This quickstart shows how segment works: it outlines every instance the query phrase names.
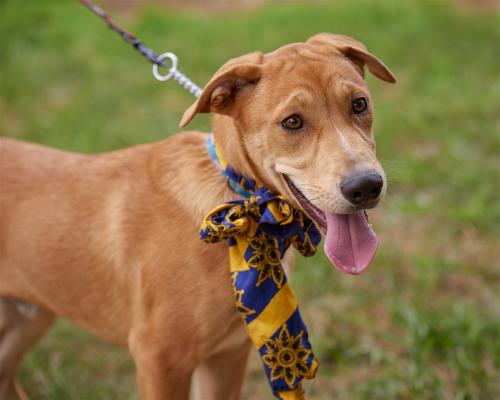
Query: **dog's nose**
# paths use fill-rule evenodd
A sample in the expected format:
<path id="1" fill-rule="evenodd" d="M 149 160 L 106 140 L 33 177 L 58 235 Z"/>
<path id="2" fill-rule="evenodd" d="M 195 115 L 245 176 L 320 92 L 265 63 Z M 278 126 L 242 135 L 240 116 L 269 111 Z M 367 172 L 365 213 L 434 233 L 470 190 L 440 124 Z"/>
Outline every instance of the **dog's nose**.
<path id="1" fill-rule="evenodd" d="M 363 172 L 358 172 L 345 177 L 340 186 L 342 194 L 348 201 L 354 205 L 362 205 L 378 198 L 382 190 L 383 184 L 383 179 L 381 175 L 374 171 L 367 171 Z"/>

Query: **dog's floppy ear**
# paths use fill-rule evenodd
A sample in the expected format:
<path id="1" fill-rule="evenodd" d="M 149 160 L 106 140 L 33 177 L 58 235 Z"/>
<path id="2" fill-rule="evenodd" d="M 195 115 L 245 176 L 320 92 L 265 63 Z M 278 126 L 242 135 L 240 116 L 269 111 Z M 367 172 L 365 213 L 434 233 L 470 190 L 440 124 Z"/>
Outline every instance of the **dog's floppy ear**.
<path id="1" fill-rule="evenodd" d="M 387 82 L 394 83 L 396 82 L 396 78 L 385 64 L 375 56 L 368 52 L 365 46 L 359 42 L 347 36 L 341 35 L 337 35 L 326 33 L 320 33 L 310 38 L 306 43 L 313 45 L 334 47 L 338 51 L 352 61 L 363 76 L 364 68 L 365 64 L 373 75 Z"/>
<path id="2" fill-rule="evenodd" d="M 223 114 L 231 115 L 235 108 L 236 98 L 241 94 L 243 89 L 247 89 L 255 85 L 261 77 L 262 70 L 263 54 L 259 52 L 255 52 L 236 58 L 230 60 L 220 68 L 206 85 L 198 99 L 185 111 L 180 123 L 180 127 L 185 127 L 193 118 L 198 113 L 204 113 L 213 112 Z"/>

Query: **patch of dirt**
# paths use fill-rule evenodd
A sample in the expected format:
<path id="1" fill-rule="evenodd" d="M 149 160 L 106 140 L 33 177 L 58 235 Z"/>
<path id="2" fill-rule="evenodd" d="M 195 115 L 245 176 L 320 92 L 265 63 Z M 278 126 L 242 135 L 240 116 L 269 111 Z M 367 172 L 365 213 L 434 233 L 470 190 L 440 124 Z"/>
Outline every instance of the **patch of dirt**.
<path id="1" fill-rule="evenodd" d="M 235 10 L 244 11 L 252 10 L 259 7 L 266 0 L 213 0 L 209 1 L 195 0 L 165 0 L 162 2 L 169 6 L 186 9 L 199 10 L 206 12 L 217 13 L 221 13 L 233 11 Z"/>
<path id="2" fill-rule="evenodd" d="M 139 9 L 145 6 L 164 6 L 169 8 L 187 10 L 213 14 L 218 14 L 235 11 L 247 11 L 255 9 L 261 6 L 266 0 L 212 0 L 208 1 L 204 0 L 145 0 L 141 1 L 133 0 L 103 0 L 97 3 L 107 10 L 111 10 L 122 13 L 134 13 Z"/>
<path id="3" fill-rule="evenodd" d="M 477 11 L 489 11 L 493 10 L 500 11 L 500 0 L 454 0 L 458 7 L 466 10 Z"/>

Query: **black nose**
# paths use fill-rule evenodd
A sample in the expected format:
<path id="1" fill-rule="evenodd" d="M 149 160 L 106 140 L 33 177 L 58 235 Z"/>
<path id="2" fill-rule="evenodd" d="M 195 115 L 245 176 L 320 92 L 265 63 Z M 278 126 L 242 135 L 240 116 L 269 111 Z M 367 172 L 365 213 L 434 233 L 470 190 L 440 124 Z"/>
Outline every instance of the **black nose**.
<path id="1" fill-rule="evenodd" d="M 368 203 L 369 201 L 377 199 L 380 195 L 383 185 L 383 178 L 376 171 L 366 171 L 364 172 L 358 172 L 350 175 L 345 178 L 340 185 L 341 191 L 345 198 L 351 203 L 355 205 L 360 205 Z"/>

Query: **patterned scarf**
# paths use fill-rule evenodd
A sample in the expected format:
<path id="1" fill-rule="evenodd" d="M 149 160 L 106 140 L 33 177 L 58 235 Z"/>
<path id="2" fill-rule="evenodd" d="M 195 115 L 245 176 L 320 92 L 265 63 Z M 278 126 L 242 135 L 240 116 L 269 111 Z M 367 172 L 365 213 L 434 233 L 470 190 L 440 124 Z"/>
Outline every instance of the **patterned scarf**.
<path id="1" fill-rule="evenodd" d="M 304 399 L 304 393 L 301 382 L 303 378 L 313 378 L 316 372 L 318 363 L 312 352 L 306 327 L 300 316 L 296 297 L 288 281 L 280 261 L 291 244 L 305 256 L 310 256 L 314 254 L 321 238 L 320 234 L 312 221 L 301 212 L 293 208 L 281 195 L 274 194 L 251 179 L 241 176 L 223 161 L 217 152 L 212 134 L 207 143 L 209 153 L 234 191 L 243 196 L 245 200 L 230 201 L 217 207 L 206 215 L 200 230 L 202 240 L 211 243 L 227 240 L 229 245 L 230 273 L 237 308 L 246 326 L 247 333 L 260 354 L 268 380 L 275 396 L 284 400 L 297 400 Z"/>

